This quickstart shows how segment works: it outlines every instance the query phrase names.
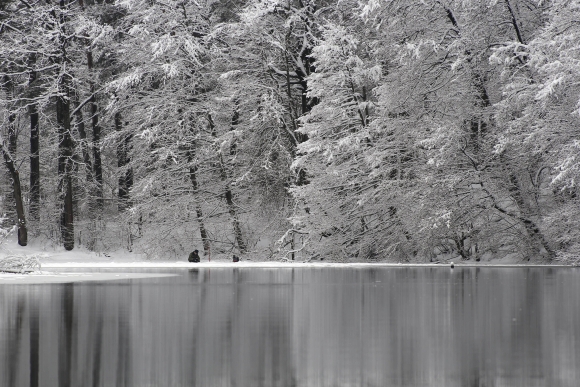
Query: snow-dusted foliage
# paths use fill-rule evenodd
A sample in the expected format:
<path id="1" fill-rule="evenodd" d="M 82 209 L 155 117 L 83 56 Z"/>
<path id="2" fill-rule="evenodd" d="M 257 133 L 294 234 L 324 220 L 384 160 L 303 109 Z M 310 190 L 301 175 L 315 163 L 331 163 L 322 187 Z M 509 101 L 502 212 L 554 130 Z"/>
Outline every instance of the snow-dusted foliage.
<path id="1" fill-rule="evenodd" d="M 117 0 L 72 2 L 5 1 L 0 4 L 0 111 L 6 192 L 22 201 L 3 200 L 3 207 L 23 234 L 28 226 L 32 238 L 47 238 L 72 248 L 75 241 L 96 251 L 123 247 L 147 252 L 151 256 L 181 256 L 195 247 L 206 254 L 240 252 L 287 259 L 322 257 L 338 260 L 388 260 L 427 261 L 450 255 L 476 260 L 516 253 L 523 259 L 538 257 L 575 260 L 580 249 L 576 232 L 580 225 L 577 184 L 580 179 L 579 139 L 580 107 L 579 67 L 580 7 L 575 1 L 477 0 L 406 1 L 262 0 L 235 1 Z M 40 133 L 36 148 L 26 145 L 35 138 L 34 124 Z"/>
<path id="2" fill-rule="evenodd" d="M 539 7 L 517 8 L 515 2 L 436 2 L 371 1 L 360 4 L 360 12 L 352 12 L 347 19 L 338 9 L 334 21 L 320 27 L 323 34 L 313 51 L 317 71 L 310 76 L 310 94 L 321 101 L 302 121 L 309 140 L 300 145 L 296 164 L 308 168 L 310 184 L 294 188 L 293 193 L 303 204 L 304 210 L 296 215 L 295 222 L 314 235 L 314 250 L 322 249 L 342 258 L 426 261 L 444 253 L 458 254 L 464 259 L 474 259 L 515 250 L 527 258 L 532 253 L 553 257 L 553 249 L 537 216 L 538 204 L 532 200 L 546 190 L 541 181 L 535 185 L 529 183 L 528 174 L 540 171 L 541 166 L 497 151 L 506 137 L 506 123 L 495 119 L 496 105 L 504 100 L 501 92 L 508 64 L 497 66 L 498 51 L 521 50 L 522 42 L 510 43 L 517 37 L 538 32 L 544 20 Z M 525 18 L 525 30 L 519 26 Z"/>
<path id="3" fill-rule="evenodd" d="M 32 271 L 37 271 L 41 269 L 41 265 L 38 256 L 30 256 L 15 254 L 8 254 L 0 259 L 0 271 L 14 273 L 26 273 Z"/>

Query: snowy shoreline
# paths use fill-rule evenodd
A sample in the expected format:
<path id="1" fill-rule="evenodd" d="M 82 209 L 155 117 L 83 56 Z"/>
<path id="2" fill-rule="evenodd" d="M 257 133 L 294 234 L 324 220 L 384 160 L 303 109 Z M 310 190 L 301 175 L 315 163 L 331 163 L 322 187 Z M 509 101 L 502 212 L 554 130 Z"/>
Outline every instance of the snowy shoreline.
<path id="1" fill-rule="evenodd" d="M 218 269 L 289 269 L 311 268 L 326 269 L 411 268 L 440 268 L 451 270 L 451 260 L 438 263 L 351 262 L 347 263 L 323 261 L 284 261 L 250 260 L 246 258 L 234 263 L 226 255 L 217 256 L 199 263 L 189 263 L 185 257 L 179 260 L 146 259 L 145 255 L 123 251 L 117 251 L 105 253 L 97 253 L 81 249 L 66 251 L 62 249 L 52 249 L 35 246 L 8 248 L 4 245 L 0 252 L 0 259 L 11 256 L 35 257 L 40 264 L 40 270 L 25 274 L 0 272 L 0 285 L 11 284 L 42 284 L 129 279 L 160 277 L 177 274 L 166 273 L 166 270 Z M 470 262 L 454 261 L 455 270 L 463 268 L 574 268 L 574 266 L 561 264 L 521 263 L 510 260 L 496 260 L 498 261 Z M 66 269 L 86 269 L 88 272 L 66 272 Z M 109 272 L 89 272 L 95 269 L 109 270 Z M 149 270 L 144 274 L 143 269 Z M 64 273 L 58 270 L 65 269 Z"/>
<path id="2" fill-rule="evenodd" d="M 164 277 L 179 275 L 175 273 L 162 272 L 168 269 L 181 270 L 204 269 L 283 269 L 367 269 L 371 268 L 384 269 L 411 268 L 438 268 L 459 271 L 464 268 L 512 269 L 525 268 L 576 268 L 569 265 L 491 264 L 476 265 L 472 264 L 457 264 L 453 270 L 448 264 L 414 264 L 380 263 L 314 263 L 292 262 L 211 262 L 197 263 L 160 261 L 160 262 L 57 262 L 43 263 L 41 271 L 23 274 L 0 272 L 0 286 L 5 285 L 32 285 L 74 283 L 97 281 L 107 281 Z M 113 269 L 113 272 L 59 272 L 59 269 L 75 269 L 75 268 L 88 270 L 95 269 Z M 141 269 L 157 269 L 161 272 L 154 272 L 143 273 Z"/>
<path id="3" fill-rule="evenodd" d="M 429 267 L 436 268 L 450 268 L 450 264 L 418 263 L 373 263 L 303 262 L 298 261 L 290 262 L 266 261 L 227 262 L 223 261 L 193 263 L 177 261 L 151 261 L 129 262 L 116 262 L 50 262 L 42 263 L 42 268 L 148 268 L 171 269 L 175 268 L 182 269 L 207 268 L 297 268 L 305 267 L 312 268 L 385 268 L 408 267 L 425 268 Z M 556 264 L 517 264 L 487 263 L 479 264 L 455 262 L 455 268 L 468 267 L 513 268 L 531 267 L 546 268 L 573 268 L 576 267 L 572 265 Z"/>
<path id="4" fill-rule="evenodd" d="M 194 263 L 174 261 L 160 261 L 156 262 L 146 261 L 132 262 L 48 262 L 42 263 L 42 270 L 30 273 L 21 274 L 4 272 L 0 272 L 0 286 L 13 284 L 24 285 L 75 283 L 91 281 L 106 281 L 163 277 L 179 275 L 175 273 L 162 272 L 169 269 L 180 270 L 205 269 L 283 269 L 367 269 L 371 268 L 384 269 L 411 268 L 438 268 L 457 271 L 463 268 L 513 269 L 522 268 L 574 268 L 573 266 L 567 265 L 495 264 L 456 264 L 453 270 L 449 264 L 368 263 L 333 263 L 277 262 L 212 262 Z M 60 272 L 59 269 L 84 269 L 88 272 Z M 92 269 L 113 269 L 113 272 L 89 272 Z M 142 269 L 158 269 L 159 272 L 142 273 Z"/>

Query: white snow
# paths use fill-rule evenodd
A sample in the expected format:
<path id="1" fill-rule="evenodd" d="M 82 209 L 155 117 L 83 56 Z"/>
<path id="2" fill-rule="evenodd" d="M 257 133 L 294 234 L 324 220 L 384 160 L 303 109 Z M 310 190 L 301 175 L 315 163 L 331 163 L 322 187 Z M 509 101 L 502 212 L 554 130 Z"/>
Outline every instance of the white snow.
<path id="1" fill-rule="evenodd" d="M 251 260 L 245 257 L 239 262 L 235 263 L 224 257 L 213 258 L 209 261 L 202 259 L 201 263 L 189 263 L 185 255 L 182 260 L 151 260 L 145 259 L 144 255 L 133 253 L 124 250 L 105 253 L 95 253 L 82 248 L 66 251 L 62 248 L 55 248 L 35 245 L 23 247 L 19 246 L 13 241 L 6 241 L 0 248 L 0 262 L 6 255 L 14 255 L 37 256 L 41 264 L 41 271 L 28 274 L 16 274 L 0 272 L 0 285 L 4 284 L 27 283 L 56 283 L 86 281 L 97 281 L 136 278 L 143 278 L 169 276 L 174 274 L 163 273 L 162 269 L 222 268 L 351 268 L 386 267 L 430 267 L 449 268 L 448 264 L 423 264 L 419 265 L 407 263 L 338 263 L 334 262 L 268 261 Z M 527 266 L 532 265 L 516 265 L 512 262 L 499 262 L 493 263 L 481 262 L 477 264 L 455 263 L 456 267 L 476 266 L 481 267 L 485 266 L 502 267 Z M 120 269 L 118 273 L 89 272 L 90 268 Z M 160 269 L 159 273 L 147 273 L 131 272 L 131 269 L 145 269 Z M 83 273 L 63 272 L 58 269 L 86 268 L 87 272 Z M 549 265 L 553 267 L 559 265 Z"/>
<path id="2" fill-rule="evenodd" d="M 0 285 L 13 284 L 39 284 L 62 283 L 74 282 L 97 281 L 146 278 L 172 276 L 175 274 L 151 273 L 67 273 L 54 271 L 44 271 L 27 274 L 22 274 L 0 273 Z"/>

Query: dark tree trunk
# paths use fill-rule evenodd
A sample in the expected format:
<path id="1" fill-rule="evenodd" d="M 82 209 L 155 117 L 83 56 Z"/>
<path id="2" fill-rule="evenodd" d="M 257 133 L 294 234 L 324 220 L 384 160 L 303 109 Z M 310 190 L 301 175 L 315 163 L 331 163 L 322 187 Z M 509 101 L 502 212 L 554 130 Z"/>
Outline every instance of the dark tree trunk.
<path id="1" fill-rule="evenodd" d="M 0 80 L 0 91 L 4 91 L 6 94 L 6 99 L 9 103 L 7 107 L 8 119 L 6 127 L 6 150 L 11 157 L 15 157 L 16 153 L 16 129 L 15 127 L 16 115 L 13 111 L 14 103 L 14 86 L 12 80 L 8 75 L 4 75 Z M 4 211 L 5 211 L 4 216 L 6 224 L 10 226 L 15 225 L 15 219 L 17 219 L 17 215 L 15 211 L 15 203 L 13 195 L 9 194 L 5 196 Z M 7 171 L 7 177 L 10 182 L 12 178 L 11 172 Z"/>
<path id="2" fill-rule="evenodd" d="M 231 216 L 234 234 L 240 253 L 245 253 L 247 249 L 243 236 L 235 204 L 233 200 L 233 195 L 229 184 L 227 181 L 228 178 L 226 168 L 224 162 L 223 157 L 220 153 L 220 164 L 221 176 L 222 180 L 226 182 L 225 191 L 225 197 L 229 212 Z"/>
<path id="3" fill-rule="evenodd" d="M 11 112 L 9 115 L 8 120 L 8 152 L 12 155 L 16 155 L 17 141 L 17 137 L 16 128 L 14 123 L 16 118 L 15 114 Z"/>
<path id="4" fill-rule="evenodd" d="M 2 150 L 3 156 L 8 172 L 13 190 L 12 194 L 13 203 L 16 213 L 9 211 L 14 219 L 16 216 L 16 223 L 18 230 L 18 244 L 22 246 L 27 246 L 27 231 L 25 215 L 19 173 L 15 166 L 13 157 L 16 153 L 17 141 L 17 136 L 15 124 L 16 116 L 11 110 L 8 117 L 8 139 L 7 150 L 2 144 Z M 9 100 L 13 98 L 13 87 L 12 80 L 5 76 L 4 83 Z"/>
<path id="5" fill-rule="evenodd" d="M 306 72 L 302 71 L 300 67 L 296 67 L 296 73 L 298 77 L 301 90 L 301 115 L 303 116 L 309 113 L 315 105 L 317 105 L 319 101 L 316 97 L 312 98 L 308 97 L 308 84 L 307 77 L 316 70 L 313 58 L 310 56 L 312 52 L 311 47 L 307 45 L 301 52 L 300 59 Z M 296 185 L 301 186 L 308 184 L 308 180 L 306 171 L 304 168 L 300 168 L 297 172 Z M 301 133 L 295 129 L 294 134 L 297 142 L 293 151 L 294 153 L 297 145 L 308 140 L 308 135 L 304 133 Z M 287 76 L 287 82 L 288 96 L 291 100 L 290 85 L 290 80 Z M 288 62 L 287 64 L 287 72 L 288 70 Z"/>
<path id="6" fill-rule="evenodd" d="M 13 189 L 13 195 L 15 202 L 18 232 L 18 244 L 22 246 L 27 246 L 27 229 L 24 208 L 21 189 L 19 173 L 16 169 L 10 153 L 2 146 L 2 150 L 4 161 L 10 175 Z"/>
<path id="7" fill-rule="evenodd" d="M 39 150 L 39 116 L 37 104 L 34 102 L 29 105 L 30 123 L 30 180 L 29 213 L 31 221 L 39 221 L 40 186 L 40 173 Z M 37 95 L 34 91 L 35 83 L 37 76 L 36 71 L 31 70 L 29 77 L 29 87 L 33 89 L 31 95 Z M 32 53 L 29 63 L 29 67 L 32 68 L 36 62 L 36 55 Z"/>
<path id="8" fill-rule="evenodd" d="M 89 43 L 87 43 L 86 53 L 87 61 L 87 67 L 92 78 L 89 82 L 89 86 L 90 98 L 89 103 L 91 115 L 92 141 L 92 149 L 93 159 L 92 170 L 95 184 L 94 195 L 96 198 L 97 209 L 99 213 L 102 212 L 103 204 L 103 187 L 102 164 L 100 147 L 101 133 L 98 117 L 98 110 L 95 87 L 95 82 L 93 70 L 94 67 L 93 54 Z M 79 0 L 78 2 L 83 11 L 85 8 L 85 0 Z M 88 5 L 94 5 L 94 1 L 88 1 Z"/>
<path id="9" fill-rule="evenodd" d="M 519 42 L 523 45 L 527 44 L 525 42 L 518 23 L 516 17 L 516 16 L 510 3 L 509 0 L 505 0 L 506 5 L 510 14 L 511 20 L 511 22 Z"/>
<path id="10" fill-rule="evenodd" d="M 84 119 L 83 117 L 82 110 L 77 108 L 75 109 L 76 123 L 76 128 L 79 134 L 80 140 L 80 146 L 84 164 L 87 183 L 92 181 L 92 164 L 90 158 Z M 76 100 L 74 103 L 78 105 Z"/>
<path id="11" fill-rule="evenodd" d="M 22 246 L 27 246 L 27 229 L 20 180 L 19 173 L 14 166 L 13 159 L 11 158 L 7 165 L 10 172 L 13 189 L 13 196 L 15 204 L 18 232 L 18 244 Z M 9 128 L 9 151 L 10 155 L 16 155 L 17 139 L 15 128 L 12 122 Z M 10 116 L 13 120 L 13 115 Z"/>
<path id="12" fill-rule="evenodd" d="M 71 139 L 73 151 L 73 169 L 75 176 L 80 167 L 84 171 L 85 179 L 85 184 L 80 186 L 77 180 L 73 187 L 73 191 L 77 192 L 77 196 L 73 198 L 73 213 L 79 213 L 79 201 L 78 192 L 87 191 L 86 187 L 92 187 L 92 173 L 91 162 L 88 148 L 87 137 L 83 113 L 77 98 L 75 95 L 74 102 L 75 109 L 74 110 L 75 119 L 73 128 L 77 129 L 71 132 Z M 92 218 L 93 211 L 89 210 L 86 218 Z M 88 194 L 89 209 L 92 208 L 91 203 L 92 198 Z M 80 148 L 82 159 L 77 153 L 77 148 Z M 75 137 L 76 133 L 74 132 L 78 132 L 78 141 Z M 82 245 L 82 241 L 79 238 L 78 243 Z"/>
<path id="13" fill-rule="evenodd" d="M 219 156 L 220 178 L 226 183 L 224 195 L 232 221 L 232 225 L 234 230 L 234 234 L 240 253 L 245 253 L 247 249 L 243 236 L 235 204 L 233 201 L 233 195 L 229 184 L 225 162 L 222 154 L 220 152 Z M 234 130 L 234 126 L 238 124 L 239 115 L 236 109 L 232 118 L 232 126 L 231 130 Z M 214 132 L 213 121 L 210 114 L 208 118 L 212 133 Z M 233 148 L 233 156 L 236 152 L 237 149 L 230 147 L 230 154 Z"/>
<path id="14" fill-rule="evenodd" d="M 200 233 L 201 238 L 204 250 L 204 255 L 210 258 L 210 243 L 207 231 L 204 221 L 203 214 L 201 207 L 198 202 L 196 204 L 196 217 L 199 225 Z M 198 192 L 197 173 L 197 166 L 190 166 L 189 171 L 190 178 L 193 188 L 193 193 L 195 196 Z M 188 152 L 188 160 L 191 164 L 192 160 L 191 153 Z"/>
<path id="15" fill-rule="evenodd" d="M 95 85 L 93 80 L 90 81 L 90 89 L 91 97 L 89 102 L 91 113 L 92 139 L 93 166 L 93 170 L 96 186 L 95 196 L 97 197 L 97 206 L 102 210 L 103 204 L 103 185 L 102 164 L 100 147 L 101 135 L 101 129 L 98 118 L 98 107 L 95 92 Z M 88 68 L 91 73 L 93 70 L 93 57 L 92 52 L 89 48 L 87 51 L 87 58 Z"/>
<path id="16" fill-rule="evenodd" d="M 229 212 L 232 218 L 232 222 L 235 236 L 238 247 L 240 253 L 244 253 L 248 250 L 244 240 L 235 204 L 234 205 L 232 192 L 228 184 L 226 184 L 225 194 L 226 202 L 228 206 Z"/>
<path id="17" fill-rule="evenodd" d="M 70 80 L 68 75 L 64 75 L 59 78 L 58 87 L 59 94 L 56 100 L 56 114 L 58 130 L 58 159 L 59 193 L 62 204 L 62 208 L 60 216 L 60 221 L 61 235 L 65 249 L 71 251 L 74 247 L 73 196 L 72 174 L 73 168 L 72 158 L 73 154 L 73 144 L 71 132 L 70 95 Z M 61 12 L 57 18 L 56 10 L 52 9 L 51 14 L 57 23 L 54 24 L 58 28 L 61 56 L 58 60 L 60 65 L 63 66 L 70 61 L 67 56 L 67 50 L 68 42 L 65 29 L 66 17 L 66 9 L 69 3 L 64 0 L 60 0 L 59 5 Z"/>
<path id="18" fill-rule="evenodd" d="M 57 113 L 57 120 L 59 131 L 59 155 L 58 159 L 59 187 L 61 197 L 63 204 L 61 215 L 61 233 L 65 249 L 71 251 L 74 247 L 73 201 L 72 182 L 72 138 L 70 128 L 70 106 L 68 98 L 65 92 L 65 95 L 60 95 L 57 99 L 56 107 Z M 67 85 L 61 85 L 66 91 Z"/>
<path id="19" fill-rule="evenodd" d="M 247 247 L 243 237 L 238 215 L 235 204 L 233 201 L 233 195 L 228 181 L 227 170 L 221 153 L 220 155 L 222 178 L 226 183 L 225 196 L 226 200 L 232 220 L 233 227 L 236 240 L 240 253 L 244 253 L 247 251 Z M 238 104 L 236 100 L 236 105 L 231 122 L 231 130 L 234 131 L 239 123 L 239 117 Z M 236 143 L 235 139 L 230 147 L 230 155 L 235 156 L 237 153 Z"/>
<path id="20" fill-rule="evenodd" d="M 477 97 L 476 107 L 479 111 L 479 113 L 472 117 L 469 123 L 470 137 L 474 152 L 477 157 L 482 149 L 483 141 L 487 131 L 488 125 L 488 120 L 486 117 L 486 111 L 491 105 L 491 103 L 487 91 L 484 78 L 480 75 L 476 73 L 473 77 L 473 82 L 474 86 L 477 91 Z"/>
<path id="21" fill-rule="evenodd" d="M 512 197 L 523 215 L 518 218 L 522 223 L 536 249 L 541 253 L 542 249 L 546 251 L 547 258 L 551 260 L 555 257 L 555 253 L 546 239 L 543 233 L 533 219 L 536 212 L 531 207 L 531 206 L 522 195 L 522 191 L 523 191 L 518 178 L 513 172 L 510 172 L 509 177 L 509 184 L 508 189 Z"/>
<path id="22" fill-rule="evenodd" d="M 30 106 L 30 154 L 30 197 L 29 212 L 30 216 L 33 221 L 38 221 L 39 219 L 40 185 L 40 173 L 39 150 L 39 116 L 36 104 Z"/>
<path id="23" fill-rule="evenodd" d="M 235 128 L 239 123 L 239 118 L 238 101 L 236 101 L 235 104 L 235 109 L 232 116 L 231 122 L 231 126 L 232 130 L 235 130 Z M 234 157 L 237 153 L 237 141 L 235 138 L 230 144 L 230 155 Z"/>
<path id="24" fill-rule="evenodd" d="M 307 96 L 308 88 L 307 77 L 316 71 L 314 58 L 312 58 L 312 44 L 305 40 L 300 51 L 300 61 L 302 64 L 304 71 L 298 65 L 296 69 L 296 73 L 298 76 L 301 89 L 301 99 L 302 115 L 307 114 L 318 102 L 318 98 L 311 98 Z M 305 12 L 305 16 L 303 20 L 306 22 L 307 28 L 308 31 L 312 31 L 313 27 L 313 21 L 312 21 L 317 10 L 317 6 L 313 3 L 306 5 L 306 6 L 301 2 L 303 12 Z M 299 141 L 303 142 L 307 140 L 307 136 L 302 134 L 297 134 Z"/>
<path id="25" fill-rule="evenodd" d="M 118 196 L 119 202 L 118 207 L 119 211 L 125 211 L 130 205 L 130 193 L 133 183 L 133 172 L 131 167 L 127 167 L 130 161 L 129 154 L 131 140 L 131 136 L 123 134 L 120 138 L 117 147 L 117 151 L 118 167 L 121 172 L 118 182 Z M 115 115 L 115 128 L 117 132 L 122 133 L 122 126 L 121 115 L 117 112 Z"/>

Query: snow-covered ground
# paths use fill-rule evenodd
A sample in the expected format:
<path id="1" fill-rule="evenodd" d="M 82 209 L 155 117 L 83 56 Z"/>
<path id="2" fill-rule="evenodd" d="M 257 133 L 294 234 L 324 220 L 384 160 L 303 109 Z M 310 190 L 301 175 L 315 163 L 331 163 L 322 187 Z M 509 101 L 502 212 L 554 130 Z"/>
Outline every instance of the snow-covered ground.
<path id="1" fill-rule="evenodd" d="M 95 253 L 82 248 L 71 251 L 66 251 L 62 248 L 54 248 L 31 245 L 24 247 L 18 246 L 14 241 L 8 240 L 0 248 L 0 262 L 4 256 L 36 256 L 41 264 L 41 271 L 28 274 L 17 274 L 0 272 L 0 284 L 15 283 L 60 283 L 67 282 L 122 279 L 172 275 L 165 273 L 147 273 L 131 272 L 131 269 L 168 269 L 181 268 L 185 269 L 196 268 L 225 268 L 229 267 L 248 268 L 285 268 L 308 267 L 343 267 L 356 268 L 386 266 L 393 267 L 416 266 L 416 264 L 396 263 L 337 263 L 320 261 L 308 262 L 293 261 L 288 262 L 274 261 L 260 261 L 259 258 L 245 257 L 239 262 L 234 263 L 230 258 L 223 257 L 212 257 L 211 262 L 202 257 L 202 263 L 189 263 L 186 256 L 179 260 L 147 260 L 144 255 L 129 252 L 124 250 L 107 253 Z M 496 260 L 477 263 L 477 266 L 512 267 L 519 264 L 510 260 Z M 118 273 L 106 273 L 90 272 L 88 268 L 98 268 L 119 269 Z M 59 270 L 67 268 L 87 269 L 87 273 L 77 272 L 63 272 Z M 450 261 L 444 264 L 425 264 L 419 266 L 428 267 L 450 267 Z M 469 263 L 461 263 L 455 262 L 455 266 L 469 266 Z"/>
<path id="2" fill-rule="evenodd" d="M 70 273 L 55 271 L 44 271 L 27 274 L 0 273 L 0 285 L 13 284 L 40 284 L 63 283 L 74 282 L 101 281 L 127 279 L 148 278 L 168 276 L 172 276 L 174 274 L 154 273 L 96 273 L 92 272 L 82 273 Z"/>

